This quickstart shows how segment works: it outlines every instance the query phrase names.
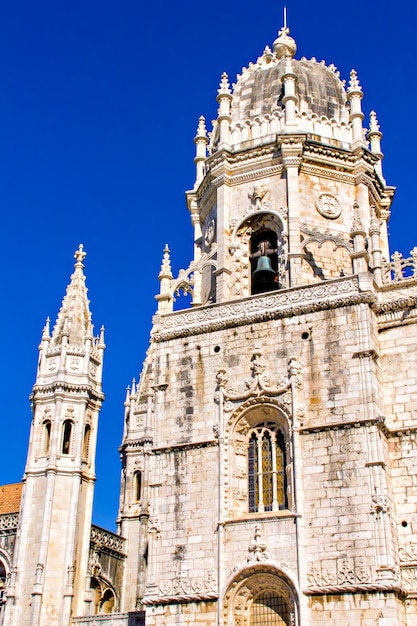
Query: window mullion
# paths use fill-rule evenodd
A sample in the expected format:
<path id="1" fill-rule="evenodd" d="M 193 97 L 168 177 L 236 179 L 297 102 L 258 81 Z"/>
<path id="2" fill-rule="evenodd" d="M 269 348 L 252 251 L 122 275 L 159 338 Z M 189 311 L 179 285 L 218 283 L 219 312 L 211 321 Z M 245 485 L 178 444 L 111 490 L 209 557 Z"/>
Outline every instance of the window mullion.
<path id="1" fill-rule="evenodd" d="M 272 465 L 272 496 L 273 494 L 272 503 L 272 510 L 277 512 L 278 508 L 277 487 L 277 477 L 276 454 L 276 433 L 271 431 L 271 443 Z"/>
<path id="2" fill-rule="evenodd" d="M 259 494 L 258 511 L 260 512 L 264 512 L 264 503 L 263 484 L 262 453 L 262 435 L 258 435 L 257 442 L 258 466 L 258 490 Z"/>

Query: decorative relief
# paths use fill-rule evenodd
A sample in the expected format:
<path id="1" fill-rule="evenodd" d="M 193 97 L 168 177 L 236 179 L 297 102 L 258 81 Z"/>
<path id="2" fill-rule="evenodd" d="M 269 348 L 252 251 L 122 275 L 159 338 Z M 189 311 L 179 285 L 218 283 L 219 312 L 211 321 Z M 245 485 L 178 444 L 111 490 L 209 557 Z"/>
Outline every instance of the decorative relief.
<path id="1" fill-rule="evenodd" d="M 210 219 L 205 229 L 204 236 L 204 240 L 207 247 L 210 247 L 214 241 L 215 237 L 215 231 L 216 225 L 214 219 Z"/>
<path id="2" fill-rule="evenodd" d="M 372 495 L 372 500 L 370 510 L 371 514 L 375 515 L 376 519 L 380 519 L 382 513 L 387 513 L 389 510 L 389 501 L 387 496 L 375 492 L 373 496 Z"/>
<path id="3" fill-rule="evenodd" d="M 0 515 L 0 530 L 13 530 L 17 529 L 19 520 L 19 513 L 16 513 L 12 514 Z"/>
<path id="4" fill-rule="evenodd" d="M 69 368 L 73 371 L 78 371 L 80 368 L 80 359 L 76 357 L 70 357 L 69 360 Z"/>
<path id="5" fill-rule="evenodd" d="M 164 316 L 160 320 L 160 330 L 154 334 L 154 339 L 159 341 L 180 336 L 185 332 L 189 335 L 209 332 L 239 325 L 249 325 L 256 322 L 273 319 L 358 303 L 366 296 L 359 294 L 357 277 L 349 276 L 313 286 L 303 287 L 267 294 L 263 294 L 258 297 L 215 306 L 189 310 Z"/>
<path id="6" fill-rule="evenodd" d="M 307 574 L 307 579 L 310 587 L 322 587 L 351 585 L 368 583 L 372 581 L 371 568 L 363 563 L 363 559 L 355 558 L 349 559 L 334 559 L 331 565 L 323 567 L 320 563 L 311 564 L 310 568 Z"/>
<path id="7" fill-rule="evenodd" d="M 405 546 L 399 548 L 399 557 L 401 563 L 417 562 L 417 544 L 408 544 Z"/>
<path id="8" fill-rule="evenodd" d="M 74 419 L 74 407 L 71 405 L 69 405 L 66 410 L 66 415 L 64 416 L 68 419 Z"/>
<path id="9" fill-rule="evenodd" d="M 255 184 L 252 189 L 251 193 L 248 196 L 251 202 L 247 208 L 245 213 L 247 214 L 256 211 L 268 210 L 272 210 L 272 204 L 269 199 L 270 194 L 269 189 L 265 186 Z"/>
<path id="10" fill-rule="evenodd" d="M 219 387 L 223 389 L 223 398 L 227 401 L 242 401 L 254 396 L 266 395 L 267 396 L 276 396 L 284 394 L 290 387 L 290 379 L 284 379 L 280 380 L 277 387 L 272 386 L 270 379 L 265 373 L 266 366 L 261 359 L 261 349 L 255 348 L 251 361 L 252 377 L 245 382 L 246 391 L 238 392 L 228 385 L 229 377 L 226 368 L 222 367 L 218 372 L 216 376 L 216 381 Z M 249 431 L 250 427 L 246 420 L 242 420 L 239 426 L 240 434 L 245 434 Z M 298 373 L 299 371 L 295 359 L 292 359 L 289 366 L 290 370 L 292 369 Z"/>
<path id="11" fill-rule="evenodd" d="M 267 545 L 261 541 L 261 534 L 260 527 L 256 524 L 254 538 L 250 545 L 248 549 L 249 553 L 247 560 L 248 563 L 255 562 L 263 562 L 269 559 L 269 554 L 267 551 Z"/>
<path id="12" fill-rule="evenodd" d="M 404 588 L 407 592 L 417 592 L 417 567 L 408 567 L 402 569 L 401 572 L 402 583 Z"/>
<path id="13" fill-rule="evenodd" d="M 341 207 L 339 202 L 336 197 L 330 194 L 321 194 L 315 203 L 316 208 L 319 213 L 324 217 L 328 219 L 335 219 L 339 217 L 341 213 Z"/>
<path id="14" fill-rule="evenodd" d="M 106 548 L 118 552 L 123 552 L 125 541 L 125 539 L 121 537 L 110 532 L 104 530 L 95 526 L 91 526 L 91 530 L 90 541 L 94 544 L 96 548 Z"/>
<path id="15" fill-rule="evenodd" d="M 50 358 L 49 360 L 48 358 L 48 363 L 47 367 L 48 371 L 52 372 L 56 370 L 58 365 L 58 359 L 56 358 Z"/>
<path id="16" fill-rule="evenodd" d="M 205 578 L 201 577 L 195 578 L 184 578 L 179 574 L 174 580 L 165 580 L 161 581 L 159 589 L 162 596 L 180 596 L 194 594 L 199 594 L 212 593 L 217 591 L 217 583 L 214 570 L 210 570 L 207 574 Z"/>

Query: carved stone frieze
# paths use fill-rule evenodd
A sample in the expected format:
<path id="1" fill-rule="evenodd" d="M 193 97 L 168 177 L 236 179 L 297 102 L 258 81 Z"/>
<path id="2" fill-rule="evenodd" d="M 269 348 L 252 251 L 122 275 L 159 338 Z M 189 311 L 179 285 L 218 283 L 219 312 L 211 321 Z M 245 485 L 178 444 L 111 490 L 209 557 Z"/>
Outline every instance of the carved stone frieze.
<path id="1" fill-rule="evenodd" d="M 371 568 L 363 563 L 363 559 L 358 558 L 342 559 L 333 559 L 329 565 L 323 565 L 319 562 L 311 563 L 308 569 L 307 576 L 309 587 L 321 587 L 350 585 L 367 583 L 372 582 L 372 575 Z"/>
<path id="2" fill-rule="evenodd" d="M 19 520 L 19 513 L 12 513 L 14 514 L 9 514 L 1 515 L 0 518 L 0 530 L 13 530 L 17 529 Z"/>
<path id="3" fill-rule="evenodd" d="M 190 577 L 184 578 L 179 574 L 176 578 L 167 580 L 162 580 L 159 587 L 159 591 L 162 596 L 179 596 L 193 594 L 197 594 L 212 593 L 217 591 L 217 582 L 214 570 L 207 571 L 206 577 Z"/>
<path id="4" fill-rule="evenodd" d="M 225 304 L 216 304 L 161 316 L 159 328 L 154 330 L 153 336 L 156 341 L 162 341 L 186 335 L 190 336 L 242 325 L 249 325 L 253 323 L 327 309 L 350 305 L 369 300 L 368 294 L 360 294 L 356 277 L 350 276 L 323 283 L 265 294 Z"/>

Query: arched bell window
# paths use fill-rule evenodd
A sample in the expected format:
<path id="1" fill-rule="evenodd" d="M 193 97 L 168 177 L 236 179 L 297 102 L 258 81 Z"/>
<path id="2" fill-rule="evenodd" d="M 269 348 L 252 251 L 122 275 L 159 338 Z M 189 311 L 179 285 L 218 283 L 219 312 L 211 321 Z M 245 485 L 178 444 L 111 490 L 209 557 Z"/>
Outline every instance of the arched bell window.
<path id="1" fill-rule="evenodd" d="M 280 289 L 279 269 L 278 265 L 279 261 L 278 240 L 277 233 L 271 230 L 258 230 L 252 236 L 250 242 L 251 278 L 251 294 L 257 294 Z"/>
<path id="2" fill-rule="evenodd" d="M 43 425 L 43 454 L 46 455 L 48 454 L 50 445 L 51 429 L 51 424 L 50 420 L 46 420 Z"/>
<path id="3" fill-rule="evenodd" d="M 83 460 L 88 462 L 89 456 L 90 441 L 91 435 L 91 428 L 89 424 L 88 423 L 85 427 L 84 431 L 83 448 Z"/>
<path id="4" fill-rule="evenodd" d="M 63 425 L 62 438 L 62 444 L 61 451 L 63 455 L 69 455 L 71 450 L 71 437 L 73 424 L 71 420 L 65 420 Z"/>
<path id="5" fill-rule="evenodd" d="M 284 435 L 274 422 L 266 422 L 253 428 L 249 435 L 248 460 L 248 478 L 249 512 L 275 511 L 288 508 L 286 492 L 286 460 Z"/>
<path id="6" fill-rule="evenodd" d="M 139 502 L 141 501 L 142 497 L 142 473 L 140 470 L 136 470 L 133 477 L 134 500 L 134 501 Z"/>

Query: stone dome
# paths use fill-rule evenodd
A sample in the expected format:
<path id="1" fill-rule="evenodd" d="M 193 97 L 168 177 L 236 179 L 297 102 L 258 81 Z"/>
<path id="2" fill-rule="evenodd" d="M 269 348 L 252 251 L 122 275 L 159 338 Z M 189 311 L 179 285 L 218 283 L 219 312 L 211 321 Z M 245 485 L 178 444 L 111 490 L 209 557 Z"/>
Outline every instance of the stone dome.
<path id="1" fill-rule="evenodd" d="M 231 111 L 233 123 L 242 123 L 260 116 L 271 115 L 278 110 L 282 109 L 283 85 L 281 79 L 289 59 L 284 56 L 278 57 L 267 47 L 264 53 L 255 64 L 250 64 L 248 68 L 244 68 L 234 87 Z M 295 89 L 298 100 L 296 107 L 299 115 L 304 113 L 313 114 L 320 118 L 324 117 L 330 120 L 334 120 L 338 123 L 349 121 L 349 113 L 346 104 L 346 93 L 342 82 L 333 65 L 328 67 L 322 62 L 318 63 L 315 59 L 308 60 L 304 58 L 300 60 L 290 59 L 292 73 L 296 76 L 296 85 Z"/>

